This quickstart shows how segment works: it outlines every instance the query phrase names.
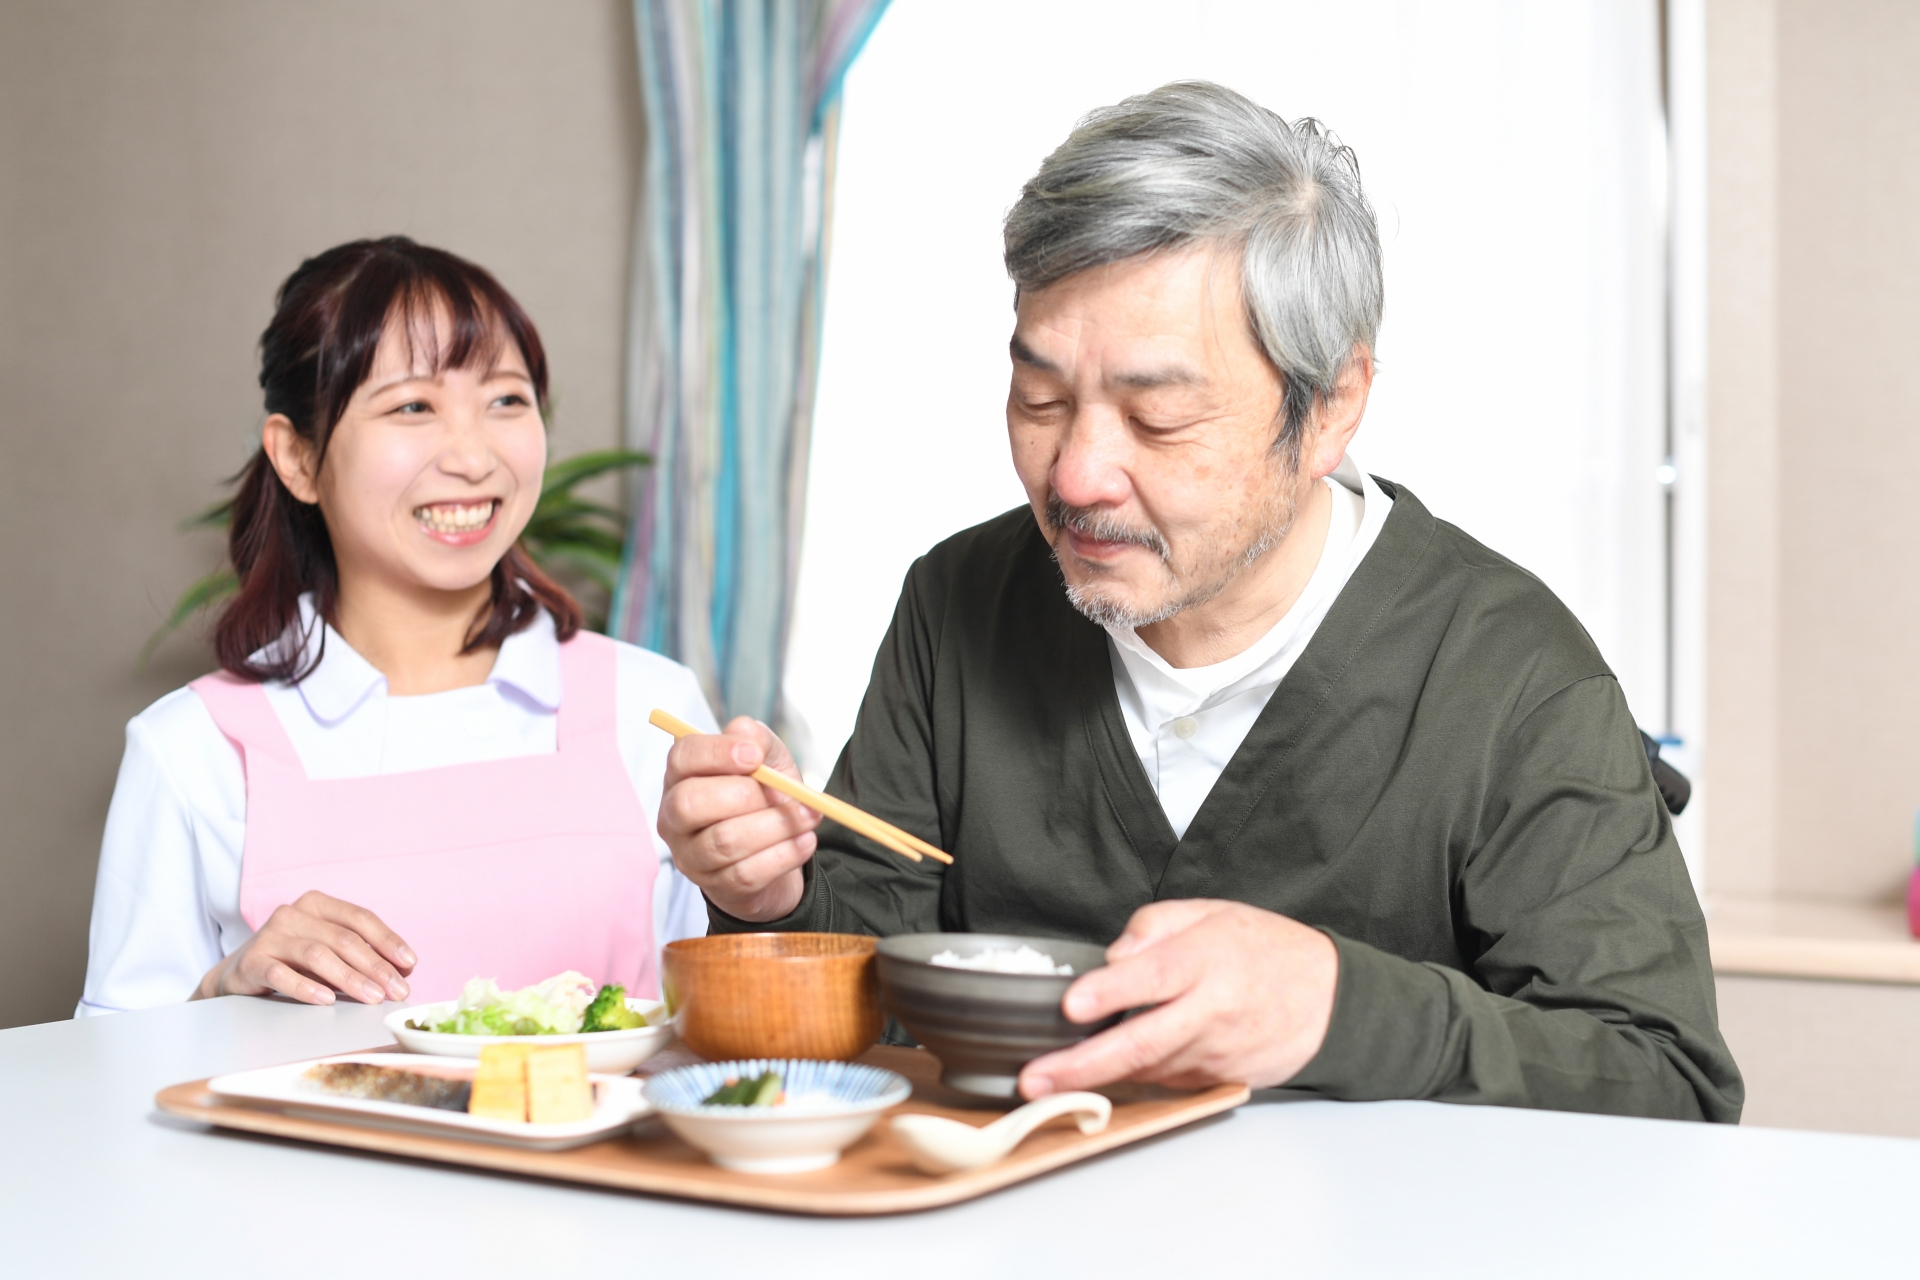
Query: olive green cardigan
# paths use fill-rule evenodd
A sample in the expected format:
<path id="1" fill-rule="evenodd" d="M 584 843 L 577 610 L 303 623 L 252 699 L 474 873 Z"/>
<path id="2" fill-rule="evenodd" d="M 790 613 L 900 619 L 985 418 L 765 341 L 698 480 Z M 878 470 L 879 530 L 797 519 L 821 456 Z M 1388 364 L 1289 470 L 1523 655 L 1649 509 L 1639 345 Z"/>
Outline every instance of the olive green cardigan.
<path id="1" fill-rule="evenodd" d="M 1735 1122 L 1744 1089 L 1718 1027 L 1703 917 L 1620 687 L 1577 620 L 1537 579 L 1430 514 L 1406 489 L 1381 482 L 1396 501 L 1380 535 L 1180 839 L 1174 835 L 1131 743 L 1117 701 L 1108 637 L 1069 605 L 1049 548 L 1024 507 L 945 540 L 911 568 L 856 724 L 828 790 L 954 853 L 955 864 L 912 863 L 826 823 L 799 908 L 773 925 L 749 925 L 710 908 L 714 930 L 801 929 L 878 934 L 941 930 L 992 931 L 1110 942 L 1137 908 L 1160 899 L 1233 898 L 1322 928 L 1337 944 L 1340 977 L 1324 1047 L 1290 1085 L 1340 1099 L 1416 1098 Z"/>

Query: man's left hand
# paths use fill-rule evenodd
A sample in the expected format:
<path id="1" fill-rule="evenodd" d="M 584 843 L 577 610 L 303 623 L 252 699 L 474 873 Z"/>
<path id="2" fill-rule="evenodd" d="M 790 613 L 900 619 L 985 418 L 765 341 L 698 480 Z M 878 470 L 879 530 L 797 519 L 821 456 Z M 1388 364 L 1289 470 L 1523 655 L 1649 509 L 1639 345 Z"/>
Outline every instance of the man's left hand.
<path id="1" fill-rule="evenodd" d="M 1188 1090 L 1230 1081 L 1264 1088 L 1285 1083 L 1318 1053 L 1330 1023 L 1338 970 L 1337 951 L 1326 934 L 1286 917 L 1237 902 L 1214 900 L 1180 900 L 1152 904 L 1137 911 L 1107 952 L 1108 964 L 1079 978 L 1068 990 L 1062 1006 L 1071 1021 L 1087 1023 L 1119 1011 L 1157 1005 L 1075 1046 L 1034 1060 L 1020 1074 L 1020 1091 L 1029 1098 L 1134 1079 Z"/>

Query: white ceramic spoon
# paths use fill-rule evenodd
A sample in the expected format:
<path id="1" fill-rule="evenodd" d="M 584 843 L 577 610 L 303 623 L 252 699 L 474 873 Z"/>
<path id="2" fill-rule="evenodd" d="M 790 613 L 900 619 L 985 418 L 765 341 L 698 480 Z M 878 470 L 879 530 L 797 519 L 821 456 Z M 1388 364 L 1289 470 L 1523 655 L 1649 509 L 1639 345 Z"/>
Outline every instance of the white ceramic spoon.
<path id="1" fill-rule="evenodd" d="M 1052 1095 L 1019 1108 L 982 1128 L 941 1117 L 922 1114 L 903 1114 L 889 1121 L 918 1168 L 933 1175 L 978 1168 L 1002 1159 L 1037 1127 L 1061 1115 L 1075 1114 L 1082 1134 L 1102 1132 L 1110 1118 L 1112 1104 L 1107 1097 L 1092 1092 L 1071 1092 Z"/>

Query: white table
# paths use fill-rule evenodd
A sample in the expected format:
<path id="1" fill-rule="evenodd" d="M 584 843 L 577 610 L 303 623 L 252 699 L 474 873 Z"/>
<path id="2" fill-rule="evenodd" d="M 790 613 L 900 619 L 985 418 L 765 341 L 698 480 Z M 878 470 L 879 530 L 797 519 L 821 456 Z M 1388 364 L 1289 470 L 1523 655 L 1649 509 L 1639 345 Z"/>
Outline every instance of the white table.
<path id="1" fill-rule="evenodd" d="M 233 997 L 168 1009 L 0 1031 L 0 1272 L 8 1276 L 507 1276 L 861 1278 L 1256 1275 L 1416 1277 L 1890 1275 L 1920 1272 L 1920 1142 L 1414 1103 L 1349 1104 L 1262 1098 L 1229 1116 L 950 1209 L 890 1218 L 835 1220 L 785 1217 L 550 1184 L 206 1130 L 156 1113 L 151 1097 L 167 1083 L 387 1042 L 377 1007 L 311 1008 Z M 608 1263 L 609 1247 L 637 1255 Z"/>

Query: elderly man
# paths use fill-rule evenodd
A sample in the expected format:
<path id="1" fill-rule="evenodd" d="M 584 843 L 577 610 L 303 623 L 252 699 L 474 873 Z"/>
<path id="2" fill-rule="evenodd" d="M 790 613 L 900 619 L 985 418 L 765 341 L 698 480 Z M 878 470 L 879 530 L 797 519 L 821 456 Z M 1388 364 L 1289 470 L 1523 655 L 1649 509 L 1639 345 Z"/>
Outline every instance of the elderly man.
<path id="1" fill-rule="evenodd" d="M 907 863 L 741 777 L 762 762 L 792 772 L 784 746 L 750 719 L 673 748 L 659 823 L 680 868 L 705 890 L 715 930 L 990 931 L 1110 942 L 1110 964 L 1077 980 L 1064 1001 L 1071 1020 L 1148 1010 L 1024 1070 L 1027 1096 L 1132 1078 L 1189 1087 L 1229 1079 L 1350 1099 L 1417 1098 L 1736 1121 L 1743 1084 L 1719 1034 L 1703 919 L 1620 688 L 1578 622 L 1539 581 L 1427 511 L 1407 488 L 1361 474 L 1346 456 L 1367 402 L 1382 295 L 1378 237 L 1353 156 L 1309 120 L 1291 125 L 1227 89 L 1187 82 L 1091 114 L 1028 183 L 1005 222 L 1005 262 L 1018 290 L 1007 417 L 1013 461 L 1031 503 L 941 543 L 912 567 L 830 791 L 956 853 L 955 864 Z"/>

